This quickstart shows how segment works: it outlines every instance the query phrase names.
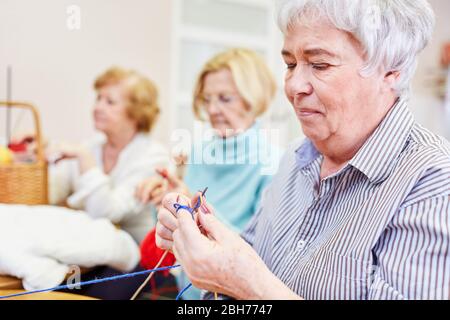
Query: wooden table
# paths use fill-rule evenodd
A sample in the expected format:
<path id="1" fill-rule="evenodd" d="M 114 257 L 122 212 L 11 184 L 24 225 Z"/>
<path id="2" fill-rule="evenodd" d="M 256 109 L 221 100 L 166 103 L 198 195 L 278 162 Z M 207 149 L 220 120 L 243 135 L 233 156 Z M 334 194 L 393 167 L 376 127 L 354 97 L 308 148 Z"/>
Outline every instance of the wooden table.
<path id="1" fill-rule="evenodd" d="M 0 275 L 0 290 L 22 290 L 23 288 L 22 284 L 22 280 L 14 277 L 12 276 Z M 80 271 L 82 275 L 93 270 L 95 268 L 80 268 Z M 67 278 L 72 274 L 68 274 L 66 278 L 67 281 Z"/>
<path id="2" fill-rule="evenodd" d="M 97 300 L 97 299 L 90 297 L 73 294 L 56 292 L 46 292 L 44 293 L 39 293 L 21 296 L 16 297 L 3 300 Z M 0 296 L 5 296 L 24 292 L 24 290 L 0 290 Z"/>
<path id="3" fill-rule="evenodd" d="M 23 289 L 22 282 L 20 279 L 13 277 L 0 275 L 0 290 L 18 290 Z"/>

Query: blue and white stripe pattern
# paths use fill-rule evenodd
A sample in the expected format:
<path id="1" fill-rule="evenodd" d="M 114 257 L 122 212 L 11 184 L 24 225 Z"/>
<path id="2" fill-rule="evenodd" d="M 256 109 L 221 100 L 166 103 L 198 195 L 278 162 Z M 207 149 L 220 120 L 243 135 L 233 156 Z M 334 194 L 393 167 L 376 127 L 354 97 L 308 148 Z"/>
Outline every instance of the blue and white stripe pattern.
<path id="1" fill-rule="evenodd" d="M 291 147 L 282 162 L 278 173 L 266 191 L 260 209 L 253 219 L 243 236 L 259 254 L 272 272 L 294 291 L 306 299 L 450 299 L 450 147 L 447 141 L 431 133 L 415 122 L 404 101 L 400 100 L 357 154 L 343 170 L 326 179 L 320 181 L 320 168 L 323 157 L 309 140 Z"/>

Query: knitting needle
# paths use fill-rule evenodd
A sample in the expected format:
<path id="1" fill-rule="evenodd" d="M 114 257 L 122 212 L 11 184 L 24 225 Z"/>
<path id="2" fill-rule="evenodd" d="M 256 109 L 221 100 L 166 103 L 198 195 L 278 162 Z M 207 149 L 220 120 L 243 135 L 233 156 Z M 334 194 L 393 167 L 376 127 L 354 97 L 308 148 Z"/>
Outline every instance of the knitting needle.
<path id="1" fill-rule="evenodd" d="M 206 192 L 207 192 L 209 187 L 206 187 L 202 193 L 200 199 L 199 197 L 199 201 L 197 203 L 196 207 L 194 208 L 194 212 L 197 213 L 199 208 L 203 205 L 203 199 L 205 196 Z"/>
<path id="2" fill-rule="evenodd" d="M 150 274 L 143 283 L 133 295 L 130 300 L 135 300 L 136 298 L 147 284 L 155 273 L 154 272 Z M 155 268 L 153 269 L 158 269 L 169 252 L 170 251 L 166 250 Z"/>
<path id="3" fill-rule="evenodd" d="M 151 279 L 154 274 L 155 273 L 151 273 L 133 295 L 130 300 L 135 300 L 136 298 L 147 284 Z M 169 250 L 166 250 L 154 269 L 158 269 L 169 252 Z M 206 187 L 204 191 L 202 193 L 201 197 L 202 199 L 205 195 L 208 189 L 208 187 Z M 200 206 L 199 204 L 198 206 L 195 210 L 197 211 Z M 203 200 L 198 199 L 201 201 Z"/>

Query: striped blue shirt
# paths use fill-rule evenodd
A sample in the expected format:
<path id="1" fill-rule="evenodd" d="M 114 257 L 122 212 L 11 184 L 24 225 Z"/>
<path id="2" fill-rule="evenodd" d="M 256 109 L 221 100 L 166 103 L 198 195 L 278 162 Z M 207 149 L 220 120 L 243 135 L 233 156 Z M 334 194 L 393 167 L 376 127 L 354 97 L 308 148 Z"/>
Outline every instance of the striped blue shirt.
<path id="1" fill-rule="evenodd" d="M 446 140 L 433 134 L 416 123 L 405 102 L 400 100 L 389 113 L 374 133 L 344 169 L 326 179 L 320 180 L 320 170 L 323 157 L 309 140 L 294 144 L 288 151 L 281 163 L 279 171 L 263 196 L 262 205 L 243 235 L 244 239 L 252 245 L 272 272 L 297 294 L 306 299 L 450 299 L 450 146 Z"/>

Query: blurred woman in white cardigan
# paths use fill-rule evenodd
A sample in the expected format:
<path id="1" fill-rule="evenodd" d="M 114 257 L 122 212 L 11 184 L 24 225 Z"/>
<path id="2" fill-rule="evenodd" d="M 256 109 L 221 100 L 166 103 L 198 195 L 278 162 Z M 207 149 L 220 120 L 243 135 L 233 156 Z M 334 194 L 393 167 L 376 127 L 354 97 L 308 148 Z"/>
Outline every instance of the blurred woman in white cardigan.
<path id="1" fill-rule="evenodd" d="M 154 222 L 150 208 L 141 206 L 135 197 L 136 186 L 144 179 L 155 174 L 155 168 L 169 165 L 169 155 L 165 148 L 150 137 L 149 134 L 155 123 L 160 111 L 157 100 L 158 96 L 156 87 L 152 82 L 137 72 L 112 67 L 95 81 L 94 87 L 98 94 L 93 113 L 95 128 L 102 134 L 86 144 L 79 145 L 63 143 L 54 144 L 48 148 L 48 157 L 54 165 L 50 166 L 49 182 L 50 200 L 52 204 L 64 204 L 71 208 L 84 211 L 93 218 L 106 218 L 128 232 L 139 243 Z"/>

